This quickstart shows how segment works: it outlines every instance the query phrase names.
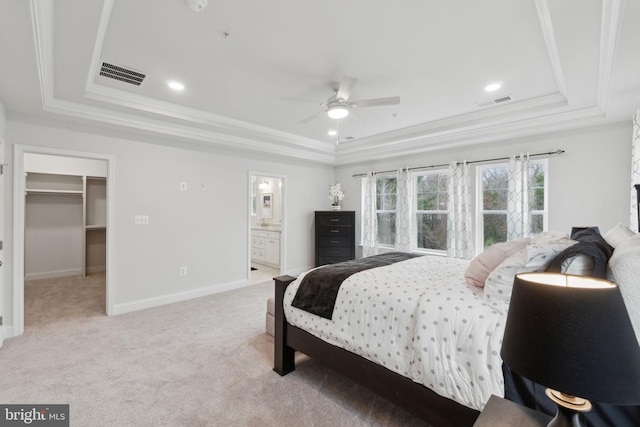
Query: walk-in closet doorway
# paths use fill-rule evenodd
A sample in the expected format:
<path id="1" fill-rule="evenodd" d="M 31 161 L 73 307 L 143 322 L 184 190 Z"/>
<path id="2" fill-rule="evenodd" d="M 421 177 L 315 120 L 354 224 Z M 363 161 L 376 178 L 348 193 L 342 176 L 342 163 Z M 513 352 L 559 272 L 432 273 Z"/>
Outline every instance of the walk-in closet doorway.
<path id="1" fill-rule="evenodd" d="M 14 271 L 13 335 L 23 334 L 25 327 L 25 317 L 29 315 L 28 323 L 45 322 L 53 316 L 64 317 L 101 314 L 110 315 L 112 306 L 111 295 L 113 239 L 113 204 L 114 156 L 37 147 L 16 146 L 14 154 Z M 61 308 L 55 311 L 56 300 Z"/>

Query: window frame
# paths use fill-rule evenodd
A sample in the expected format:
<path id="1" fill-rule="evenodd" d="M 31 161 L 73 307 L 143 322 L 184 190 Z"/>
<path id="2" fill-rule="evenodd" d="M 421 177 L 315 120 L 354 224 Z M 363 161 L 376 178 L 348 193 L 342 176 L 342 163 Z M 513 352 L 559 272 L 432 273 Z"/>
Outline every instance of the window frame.
<path id="1" fill-rule="evenodd" d="M 484 170 L 502 167 L 508 169 L 508 163 L 500 163 L 494 163 L 476 166 L 476 194 L 475 209 L 476 213 L 475 224 L 475 253 L 478 254 L 485 250 L 484 245 L 484 214 L 490 213 L 509 215 L 507 210 L 484 210 L 483 177 Z M 544 210 L 531 210 L 531 215 L 542 215 L 543 221 L 543 227 L 542 231 L 547 231 L 548 227 L 549 205 L 548 207 L 549 187 L 549 176 L 548 159 L 541 159 L 537 160 L 530 160 L 528 164 L 542 164 L 544 173 L 544 186 L 542 187 L 544 192 Z"/>
<path id="2" fill-rule="evenodd" d="M 393 173 L 389 174 L 382 174 L 376 175 L 376 205 L 378 196 L 377 189 L 377 183 L 378 179 L 396 179 L 396 191 L 395 195 L 396 199 L 396 205 L 394 210 L 386 209 L 376 209 L 376 217 L 381 213 L 385 214 L 392 213 L 397 215 L 397 174 Z M 397 240 L 395 234 L 393 237 L 394 244 L 385 244 L 380 242 L 380 232 L 379 221 L 377 230 L 378 234 L 378 247 L 381 248 L 393 250 L 397 247 L 395 243 Z"/>
<path id="3" fill-rule="evenodd" d="M 448 249 L 443 250 L 428 248 L 418 248 L 418 214 L 445 214 L 448 222 L 449 210 L 449 204 L 447 200 L 447 208 L 444 210 L 418 210 L 418 199 L 417 182 L 419 176 L 432 175 L 444 175 L 448 176 L 448 171 L 445 169 L 437 169 L 439 170 L 417 171 L 411 173 L 412 190 L 411 201 L 412 235 L 412 239 L 411 243 L 413 252 L 425 254 L 442 255 L 447 255 Z M 449 193 L 447 184 L 447 197 L 451 196 Z"/>

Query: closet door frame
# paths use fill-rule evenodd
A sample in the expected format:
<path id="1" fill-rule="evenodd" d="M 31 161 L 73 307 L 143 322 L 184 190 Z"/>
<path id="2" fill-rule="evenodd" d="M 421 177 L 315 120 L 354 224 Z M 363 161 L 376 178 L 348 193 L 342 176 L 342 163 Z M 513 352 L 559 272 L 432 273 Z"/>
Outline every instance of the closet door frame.
<path id="1" fill-rule="evenodd" d="M 26 202 L 25 193 L 25 171 L 24 158 L 27 153 L 54 155 L 107 161 L 107 209 L 106 220 L 107 224 L 106 243 L 106 304 L 105 311 L 107 316 L 113 315 L 113 285 L 115 269 L 114 263 L 115 259 L 115 155 L 76 151 L 46 147 L 23 145 L 15 144 L 14 148 L 13 189 L 13 296 L 13 319 L 12 336 L 21 335 L 24 331 L 24 262 L 25 228 L 25 206 Z"/>

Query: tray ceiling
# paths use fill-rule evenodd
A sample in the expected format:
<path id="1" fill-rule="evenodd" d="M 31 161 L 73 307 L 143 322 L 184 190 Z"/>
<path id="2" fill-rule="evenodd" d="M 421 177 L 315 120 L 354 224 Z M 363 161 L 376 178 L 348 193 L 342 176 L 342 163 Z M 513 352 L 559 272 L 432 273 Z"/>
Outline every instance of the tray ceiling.
<path id="1" fill-rule="evenodd" d="M 269 153 L 332 164 L 342 164 L 387 157 L 399 152 L 414 153 L 630 119 L 640 102 L 640 60 L 635 53 L 640 35 L 640 6 L 635 2 L 619 0 L 506 0 L 429 2 L 414 0 L 398 3 L 362 0 L 334 0 L 212 1 L 198 14 L 189 9 L 183 0 L 47 0 L 11 1 L 0 4 L 0 27 L 6 35 L 0 43 L 0 100 L 10 114 L 62 116 L 66 120 L 100 122 L 103 126 L 128 128 L 176 139 Z M 303 125 L 297 122 L 326 108 L 320 105 L 331 96 L 344 75 L 358 78 L 350 100 L 400 96 L 401 104 L 351 110 L 350 116 L 337 122 L 323 115 Z M 100 74 L 104 62 L 144 75 L 140 85 L 110 78 Z M 167 87 L 167 81 L 180 81 L 185 89 L 177 92 Z M 490 93 L 484 87 L 498 80 L 502 88 Z M 338 137 L 327 135 L 338 126 Z"/>

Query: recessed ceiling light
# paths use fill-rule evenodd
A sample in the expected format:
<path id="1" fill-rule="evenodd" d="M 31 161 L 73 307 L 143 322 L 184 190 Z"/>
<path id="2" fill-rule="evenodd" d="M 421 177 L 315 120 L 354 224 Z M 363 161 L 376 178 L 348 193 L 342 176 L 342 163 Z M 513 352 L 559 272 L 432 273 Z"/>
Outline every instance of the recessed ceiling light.
<path id="1" fill-rule="evenodd" d="M 502 87 L 502 83 L 498 82 L 494 83 L 492 83 L 486 86 L 484 90 L 488 92 L 492 92 L 497 90 Z"/>
<path id="2" fill-rule="evenodd" d="M 184 84 L 181 83 L 176 81 L 169 81 L 167 83 L 170 88 L 176 91 L 180 91 L 184 90 Z"/>
<path id="3" fill-rule="evenodd" d="M 329 130 L 328 133 L 329 136 L 335 136 L 337 135 L 337 131 L 335 130 Z"/>

